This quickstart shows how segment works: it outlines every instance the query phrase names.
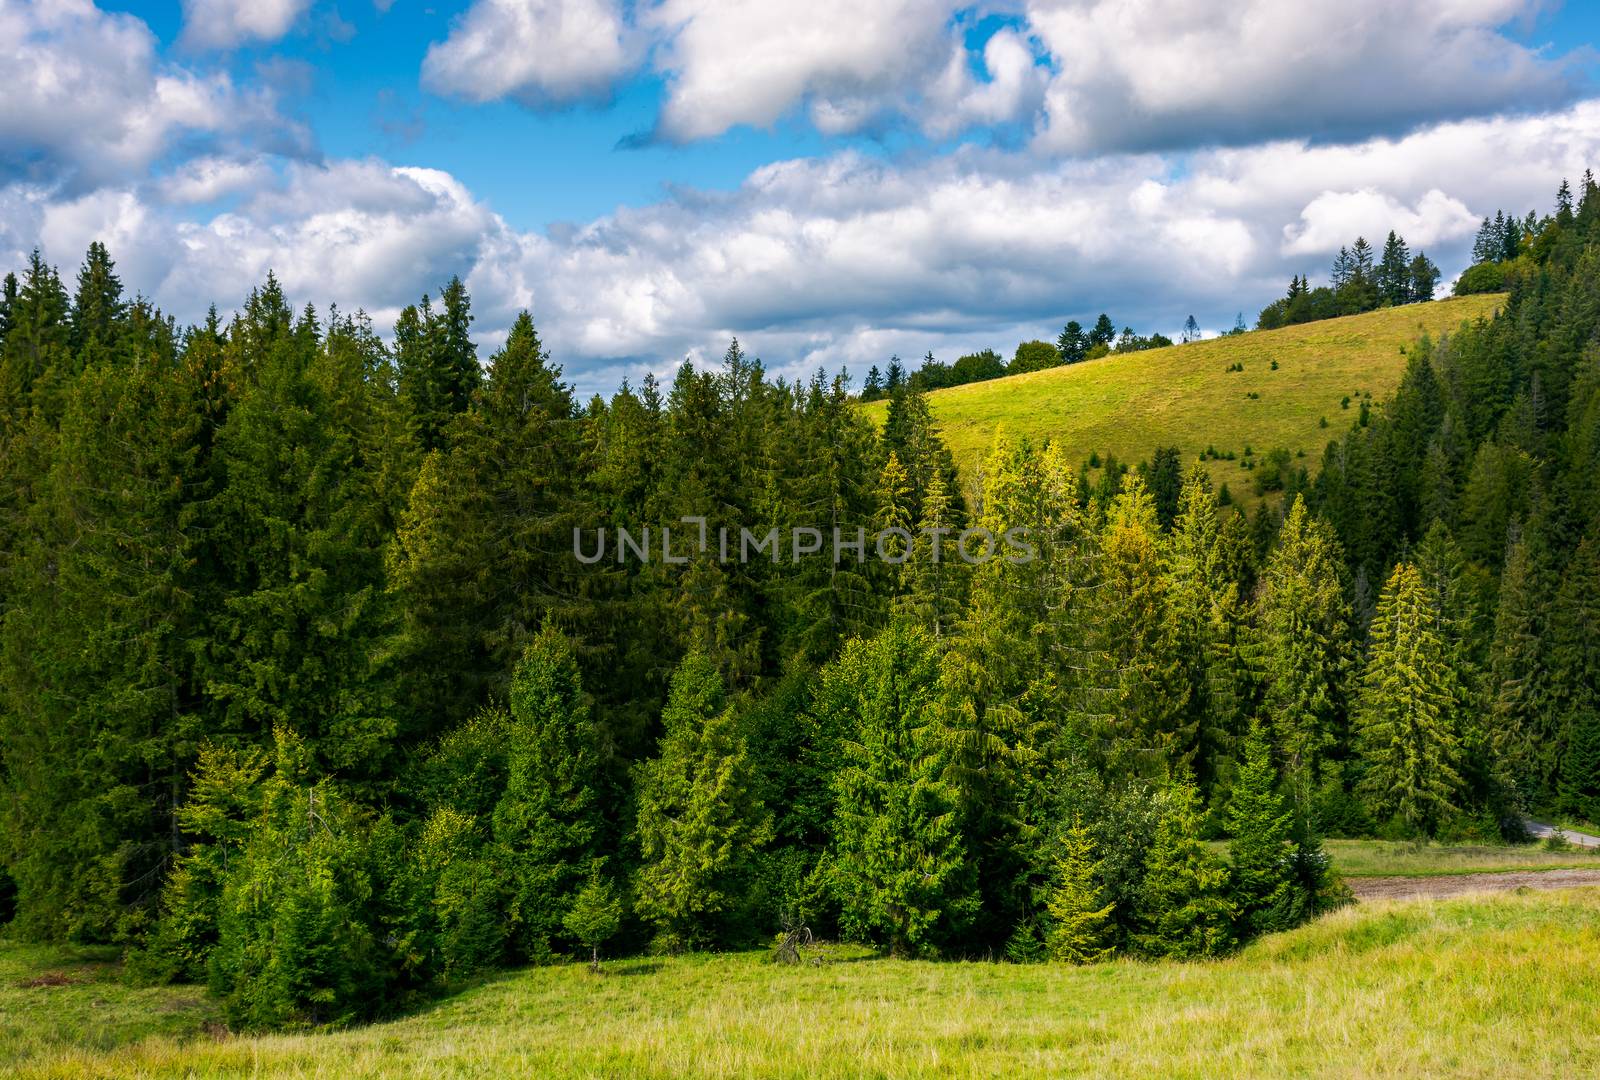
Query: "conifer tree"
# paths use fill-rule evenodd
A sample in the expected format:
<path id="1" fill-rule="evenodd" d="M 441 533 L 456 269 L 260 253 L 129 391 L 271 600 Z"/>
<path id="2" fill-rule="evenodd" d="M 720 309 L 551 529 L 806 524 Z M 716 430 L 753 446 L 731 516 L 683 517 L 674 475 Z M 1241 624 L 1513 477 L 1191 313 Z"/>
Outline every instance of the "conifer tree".
<path id="1" fill-rule="evenodd" d="M 678 666 L 663 716 L 659 756 L 636 767 L 637 833 L 642 860 L 635 881 L 635 907 L 640 916 L 657 927 L 657 947 L 672 951 L 712 939 L 716 919 L 738 901 L 734 882 L 750 858 L 770 837 L 770 816 L 755 797 L 755 774 L 734 715 L 725 706 L 723 680 L 706 657 L 692 653 Z"/>
<path id="2" fill-rule="evenodd" d="M 1236 908 L 1229 894 L 1229 872 L 1226 864 L 1200 839 L 1198 793 L 1191 784 L 1178 782 L 1166 791 L 1164 808 L 1146 859 L 1144 877 L 1135 903 L 1139 929 L 1134 939 L 1140 951 L 1150 956 L 1188 959 L 1219 954 L 1233 947 Z"/>
<path id="3" fill-rule="evenodd" d="M 1497 753 L 1525 802 L 1536 799 L 1548 790 L 1551 692 L 1547 653 L 1545 598 L 1548 592 L 1545 580 L 1524 536 L 1516 535 L 1507 547 L 1490 653 L 1490 711 Z"/>
<path id="4" fill-rule="evenodd" d="M 1381 301 L 1390 305 L 1401 305 L 1411 300 L 1411 257 L 1404 240 L 1393 231 L 1389 231 L 1377 270 L 1376 282 Z"/>
<path id="5" fill-rule="evenodd" d="M 274 774 L 264 783 L 260 816 L 229 875 L 221 898 L 218 943 L 209 960 L 209 983 L 230 1023 L 248 1029 L 341 1025 L 372 1015 L 383 1005 L 383 956 L 363 907 L 373 888 L 361 821 L 330 783 L 317 780 L 311 754 L 291 731 L 277 730 Z"/>
<path id="6" fill-rule="evenodd" d="M 460 721 L 504 689 L 518 657 L 535 628 L 554 618 L 589 635 L 581 617 L 595 609 L 574 610 L 568 598 L 577 594 L 571 524 L 582 519 L 575 464 L 581 458 L 571 392 L 542 347 L 531 318 L 524 312 L 515 321 L 504 345 L 491 360 L 490 375 L 473 408 L 452 425 L 452 446 L 424 459 L 386 555 L 390 593 L 403 615 L 390 640 L 414 726 L 424 731 Z"/>
<path id="7" fill-rule="evenodd" d="M 1091 622 L 1089 710 L 1101 719 L 1106 757 L 1116 771 L 1161 779 L 1191 767 L 1198 748 L 1196 723 L 1187 710 L 1190 694 L 1170 592 L 1171 582 L 1154 506 L 1141 480 L 1135 476 L 1113 502 L 1101 539 L 1098 581 Z"/>
<path id="8" fill-rule="evenodd" d="M 1256 643 L 1252 650 L 1265 685 L 1264 707 L 1275 745 L 1284 756 L 1286 776 L 1292 796 L 1302 806 L 1313 786 L 1324 754 L 1340 738 L 1344 716 L 1347 673 L 1349 669 L 1348 612 L 1343 592 L 1338 546 L 1328 525 L 1310 515 L 1302 496 L 1297 496 L 1263 571 Z"/>
<path id="9" fill-rule="evenodd" d="M 999 435 L 986 463 L 982 512 L 976 524 L 996 540 L 995 555 L 972 567 L 970 606 L 942 660 L 940 700 L 934 710 L 946 779 L 958 793 L 968 851 L 979 867 L 985 923 L 975 932 L 997 945 L 1011 935 L 1049 866 L 1040 822 L 1032 819 L 1040 805 L 1028 795 L 1044 778 L 1059 733 L 1060 715 L 1074 689 L 1061 678 L 1068 651 L 1081 646 L 1074 640 L 1087 591 L 1084 551 L 1088 539 L 1077 497 L 1075 477 L 1058 448 L 1039 453 Z M 998 546 L 1012 529 L 1025 529 L 1033 550 L 1032 558 L 1011 558 Z"/>
<path id="10" fill-rule="evenodd" d="M 1570 560 L 1555 601 L 1550 637 L 1552 704 L 1560 739 L 1559 802 L 1564 811 L 1594 822 L 1600 816 L 1600 752 L 1600 666 L 1600 538 L 1593 534 L 1584 539 Z"/>
<path id="11" fill-rule="evenodd" d="M 220 712 L 220 728 L 262 742 L 276 726 L 293 726 L 324 769 L 374 779 L 386 767 L 398 726 L 380 644 L 391 635 L 389 609 L 384 603 L 382 546 L 395 510 L 378 495 L 391 455 L 391 388 L 371 376 L 382 346 L 365 326 L 342 320 L 330 323 L 325 339 L 310 312 L 296 322 L 274 280 L 252 295 L 244 317 L 229 334 L 227 363 L 243 385 L 214 446 L 223 480 L 213 508 L 217 584 L 223 591 L 201 670 Z"/>
<path id="12" fill-rule="evenodd" d="M 928 631 L 936 643 L 944 643 L 955 627 L 962 611 L 964 568 L 957 550 L 955 505 L 946 487 L 942 471 L 932 472 L 922 503 L 922 516 L 918 523 L 909 565 L 911 581 L 905 607 L 907 614 Z"/>
<path id="13" fill-rule="evenodd" d="M 93 366 L 109 356 L 115 346 L 128 307 L 122 298 L 122 285 L 114 271 L 114 265 L 103 243 L 96 241 L 90 244 L 84 263 L 79 272 L 77 290 L 69 313 L 71 346 L 75 359 L 75 367 Z"/>
<path id="14" fill-rule="evenodd" d="M 1288 929 L 1294 912 L 1306 909 L 1293 895 L 1297 885 L 1294 872 L 1297 849 L 1292 840 L 1294 812 L 1277 792 L 1277 777 L 1267 733 L 1259 722 L 1254 722 L 1244 742 L 1241 765 L 1230 794 L 1227 813 L 1229 831 L 1233 838 L 1230 851 L 1233 875 L 1233 896 L 1245 935 Z"/>
<path id="15" fill-rule="evenodd" d="M 15 417 L 32 405 L 53 420 L 59 417 L 55 386 L 72 368 L 68 297 L 55 270 L 47 264 L 36 248 L 7 312 L 8 329 L 0 356 L 0 415 Z M 52 378 L 35 393 L 35 384 L 48 375 Z"/>
<path id="16" fill-rule="evenodd" d="M 1415 566 L 1398 564 L 1382 594 L 1372 628 L 1372 643 L 1357 709 L 1357 746 L 1366 768 L 1360 787 L 1377 813 L 1398 818 L 1415 834 L 1431 836 L 1456 807 L 1454 801 L 1461 782 L 1455 767 L 1458 739 L 1452 707 L 1451 677 L 1444 646 L 1435 628 L 1432 605 Z"/>
<path id="17" fill-rule="evenodd" d="M 900 598 L 905 594 L 911 573 L 909 566 L 914 541 L 912 512 L 910 505 L 911 490 L 907 474 L 895 452 L 891 450 L 879 477 L 877 496 L 877 511 L 873 523 L 874 542 L 879 548 L 873 554 L 881 557 L 885 564 L 884 571 L 889 580 L 888 593 L 893 606 L 900 607 Z"/>
<path id="18" fill-rule="evenodd" d="M 163 867 L 179 838 L 175 820 L 201 728 L 202 686 L 194 659 L 213 643 L 208 618 L 217 600 L 203 568 L 204 508 L 215 494 L 206 447 L 212 434 L 202 380 L 216 373 L 152 359 L 138 366 L 103 363 L 61 384 L 59 431 L 46 436 L 36 419 L 25 440 L 10 444 L 22 469 L 12 476 L 11 509 L 22 512 L 15 547 L 4 551 L 0 635 L 0 812 L 0 850 L 19 886 L 23 932 L 47 938 L 105 941 L 140 932 L 155 911 Z"/>
<path id="19" fill-rule="evenodd" d="M 600 973 L 600 948 L 618 932 L 621 922 L 622 908 L 610 879 L 603 874 L 597 862 L 584 886 L 563 918 L 563 925 L 569 934 L 591 952 L 591 972 Z"/>
<path id="20" fill-rule="evenodd" d="M 1075 320 L 1071 320 L 1065 326 L 1057 341 L 1057 348 L 1063 364 L 1074 364 L 1083 359 L 1089 345 L 1087 337 L 1081 324 Z"/>
<path id="21" fill-rule="evenodd" d="M 954 793 L 940 778 L 940 766 L 924 714 L 937 692 L 938 659 L 931 638 L 919 628 L 897 620 L 875 638 L 849 642 L 839 660 L 824 673 L 824 697 L 844 702 L 842 751 L 835 777 L 836 814 L 833 826 L 833 873 L 841 901 L 843 927 L 854 936 L 877 943 L 898 957 L 929 951 L 964 927 L 975 905 L 972 874 L 964 852 Z"/>
<path id="22" fill-rule="evenodd" d="M 510 895 L 508 918 L 517 954 L 539 961 L 549 960 L 561 945 L 561 919 L 581 887 L 591 859 L 598 854 L 603 793 L 600 737 L 583 691 L 573 643 L 548 625 L 530 642 L 513 676 L 511 687 L 508 773 L 504 792 L 492 814 L 498 862 L 507 872 Z"/>
<path id="23" fill-rule="evenodd" d="M 1094 841 L 1090 831 L 1079 818 L 1063 836 L 1061 853 L 1056 858 L 1056 877 L 1046 904 L 1052 924 L 1046 938 L 1052 960 L 1073 964 L 1091 964 L 1109 958 L 1115 950 L 1111 940 L 1111 918 L 1116 903 L 1107 900 L 1101 881 L 1103 863 L 1096 858 Z"/>
<path id="24" fill-rule="evenodd" d="M 1226 753 L 1252 694 L 1249 675 L 1239 648 L 1246 629 L 1244 606 L 1239 597 L 1239 575 L 1243 573 L 1239 518 L 1230 514 L 1227 536 L 1219 519 L 1219 504 L 1203 466 L 1196 465 L 1186 480 L 1170 544 L 1170 601 L 1175 633 L 1190 695 L 1186 712 L 1196 731 L 1195 769 L 1203 792 L 1213 783 L 1219 758 Z"/>

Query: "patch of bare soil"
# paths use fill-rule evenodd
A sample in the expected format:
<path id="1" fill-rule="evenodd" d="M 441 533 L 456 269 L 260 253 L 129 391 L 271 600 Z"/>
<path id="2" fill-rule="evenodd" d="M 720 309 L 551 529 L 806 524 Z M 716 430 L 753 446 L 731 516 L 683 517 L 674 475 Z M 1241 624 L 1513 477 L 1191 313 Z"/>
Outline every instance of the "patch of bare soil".
<path id="1" fill-rule="evenodd" d="M 1417 897 L 1444 898 L 1482 892 L 1504 892 L 1522 888 L 1549 889 L 1585 886 L 1600 886 L 1600 870 L 1557 869 L 1540 871 L 1523 871 L 1415 877 L 1406 876 L 1350 878 L 1345 881 L 1358 900 L 1401 899 Z"/>

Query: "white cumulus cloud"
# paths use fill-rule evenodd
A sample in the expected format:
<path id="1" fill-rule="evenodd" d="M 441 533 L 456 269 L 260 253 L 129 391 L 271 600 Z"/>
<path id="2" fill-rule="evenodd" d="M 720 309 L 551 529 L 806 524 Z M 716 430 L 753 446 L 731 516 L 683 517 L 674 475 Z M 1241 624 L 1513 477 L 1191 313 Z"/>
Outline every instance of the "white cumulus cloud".
<path id="1" fill-rule="evenodd" d="M 1419 123 L 1550 104 L 1569 97 L 1574 87 L 1567 68 L 1507 38 L 1499 29 L 1512 19 L 1538 13 L 1540 0 L 1346 0 L 1338 4 L 1289 4 L 1269 0 L 1026 0 L 1027 23 L 1055 59 L 1057 69 L 1047 93 L 1037 142 L 1048 150 L 1078 152 L 1255 142 L 1286 135 L 1341 139 L 1406 129 Z"/>
<path id="2" fill-rule="evenodd" d="M 1393 227 L 1452 273 L 1464 266 L 1476 219 L 1495 210 L 1549 209 L 1557 184 L 1600 157 L 1600 100 L 1541 115 L 1451 122 L 1401 137 L 1339 146 L 1284 142 L 1171 156 L 1154 153 L 1057 160 L 971 147 L 943 157 L 894 162 L 852 152 L 764 165 L 731 192 L 689 191 L 548 233 L 516 229 L 449 173 L 375 160 L 294 163 L 242 175 L 220 162 L 142 185 L 111 185 L 71 198 L 20 180 L 0 188 L 0 253 L 17 266 L 35 242 L 69 271 L 91 239 L 106 238 L 128 281 L 184 320 L 198 319 L 212 300 L 227 309 L 274 269 L 296 302 L 367 309 L 385 331 L 401 306 L 459 273 L 473 294 L 479 342 L 492 347 L 519 307 L 533 310 L 548 344 L 583 391 L 609 391 L 625 373 L 663 372 L 687 356 L 714 360 L 734 333 L 775 370 L 800 376 L 820 365 L 863 369 L 895 352 L 911 360 L 931 349 L 944 360 L 986 346 L 1008 351 L 1018 340 L 1052 336 L 1064 320 L 1108 312 L 1119 326 L 1174 334 L 1191 312 L 1207 325 L 1224 325 L 1279 295 L 1291 273 L 1323 279 L 1335 251 L 1361 233 L 1376 244 Z M 171 193 L 205 186 L 212 172 L 236 187 L 226 211 L 196 211 Z"/>
<path id="3" fill-rule="evenodd" d="M 198 47 L 226 49 L 250 42 L 272 42 L 284 37 L 310 5 L 310 0 L 182 0 L 184 19 L 183 37 L 185 42 Z"/>
<path id="4" fill-rule="evenodd" d="M 423 67 L 423 83 L 435 91 L 477 102 L 508 98 L 533 106 L 564 104 L 578 99 L 602 97 L 636 62 L 619 4 L 612 0 L 478 0 L 453 26 L 447 39 L 428 48 Z"/>
<path id="5" fill-rule="evenodd" d="M 0 176 L 27 176 L 42 183 L 90 185 L 136 177 L 179 141 L 198 137 L 215 141 L 268 137 L 280 148 L 304 148 L 306 135 L 278 115 L 273 97 L 264 91 L 240 91 L 224 73 L 202 74 L 159 62 L 154 36 L 142 21 L 127 15 L 103 12 L 87 0 L 51 0 L 39 3 L 0 3 L 0 60 L 6 71 L 6 89 L 0 96 Z"/>

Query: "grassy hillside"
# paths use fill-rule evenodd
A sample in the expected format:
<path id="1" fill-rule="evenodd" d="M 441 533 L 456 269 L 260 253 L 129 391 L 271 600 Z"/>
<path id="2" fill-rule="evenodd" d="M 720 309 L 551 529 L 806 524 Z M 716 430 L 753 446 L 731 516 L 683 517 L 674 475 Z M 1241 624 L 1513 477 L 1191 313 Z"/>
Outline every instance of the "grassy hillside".
<path id="1" fill-rule="evenodd" d="M 1188 460 L 1212 446 L 1220 453 L 1233 452 L 1240 460 L 1210 460 L 1214 482 L 1227 482 L 1235 495 L 1248 496 L 1254 485 L 1241 462 L 1247 445 L 1259 457 L 1276 448 L 1305 453 L 1314 467 L 1326 443 L 1353 423 L 1363 394 L 1380 403 L 1396 388 L 1406 363 L 1401 349 L 1425 333 L 1437 337 L 1467 321 L 1491 314 L 1503 301 L 1499 295 L 1479 295 L 1383 310 L 1361 315 L 1123 355 L 930 393 L 929 404 L 964 475 L 968 480 L 1001 426 L 1010 434 L 1058 440 L 1075 460 L 1109 453 L 1130 464 L 1146 459 L 1157 446 L 1176 445 Z M 880 402 L 866 407 L 880 421 L 885 406 Z"/>
<path id="2" fill-rule="evenodd" d="M 839 949 L 820 967 L 778 968 L 751 954 L 615 962 L 598 979 L 577 966 L 511 972 L 401 1021 L 330 1034 L 249 1038 L 213 1034 L 213 1015 L 192 989 L 131 990 L 114 981 L 112 970 L 63 953 L 0 944 L 0 1073 L 65 1077 L 143 1075 L 512 1075 L 649 1077 L 984 1076 L 1082 1075 L 1130 1077 L 1335 1076 L 1529 1077 L 1586 1074 L 1593 1069 L 1593 1023 L 1600 1005 L 1592 958 L 1600 944 L 1600 889 L 1375 904 L 1344 910 L 1298 931 L 1265 939 L 1231 960 L 1183 965 L 1119 962 L 1090 968 L 889 961 Z"/>

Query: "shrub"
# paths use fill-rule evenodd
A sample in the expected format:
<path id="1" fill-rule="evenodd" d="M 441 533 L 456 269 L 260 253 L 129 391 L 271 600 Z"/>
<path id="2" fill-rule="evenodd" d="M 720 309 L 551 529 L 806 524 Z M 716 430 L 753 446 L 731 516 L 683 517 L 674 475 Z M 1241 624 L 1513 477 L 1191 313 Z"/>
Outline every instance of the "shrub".
<path id="1" fill-rule="evenodd" d="M 1454 295 L 1461 296 L 1502 291 L 1505 285 L 1503 268 L 1495 263 L 1481 263 L 1470 267 L 1461 274 L 1453 289 Z"/>

